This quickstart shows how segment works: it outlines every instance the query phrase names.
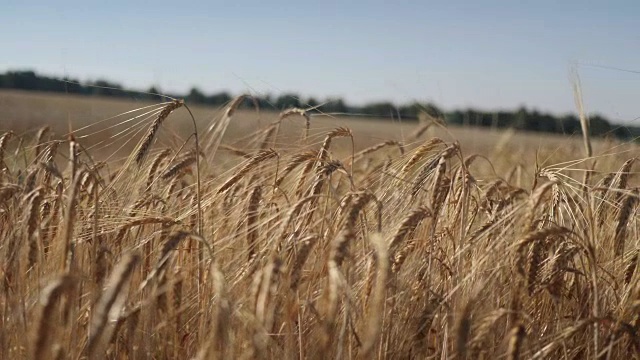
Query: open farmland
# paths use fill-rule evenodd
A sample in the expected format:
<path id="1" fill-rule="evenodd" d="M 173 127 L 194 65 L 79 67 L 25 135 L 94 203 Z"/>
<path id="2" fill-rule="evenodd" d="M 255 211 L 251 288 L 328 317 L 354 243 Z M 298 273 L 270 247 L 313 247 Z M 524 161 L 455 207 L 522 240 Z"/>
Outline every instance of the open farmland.
<path id="1" fill-rule="evenodd" d="M 0 359 L 63 358 L 111 359 L 356 358 L 488 358 L 631 358 L 640 352 L 640 276 L 636 270 L 639 250 L 635 145 L 592 139 L 593 157 L 586 157 L 581 136 L 566 137 L 447 127 L 431 121 L 422 124 L 308 114 L 302 111 L 237 110 L 238 100 L 220 109 L 193 107 L 198 137 L 197 147 L 191 117 L 181 102 L 152 103 L 0 91 L 0 329 Z"/>

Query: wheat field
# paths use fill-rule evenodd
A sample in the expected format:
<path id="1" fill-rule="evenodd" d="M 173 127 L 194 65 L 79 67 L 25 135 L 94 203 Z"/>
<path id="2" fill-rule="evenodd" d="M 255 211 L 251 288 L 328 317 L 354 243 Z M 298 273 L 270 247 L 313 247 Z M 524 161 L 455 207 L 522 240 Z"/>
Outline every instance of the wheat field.
<path id="1" fill-rule="evenodd" d="M 447 127 L 440 119 L 427 119 L 420 124 L 334 117 L 291 108 L 280 113 L 238 109 L 242 96 L 221 109 L 192 108 L 178 100 L 158 104 L 109 101 L 68 102 L 66 97 L 0 93 L 0 131 L 0 326 L 0 358 L 5 359 L 525 359 L 640 358 L 640 310 L 638 198 L 634 144 L 587 138 L 594 154 L 585 151 L 580 137 L 559 137 Z"/>

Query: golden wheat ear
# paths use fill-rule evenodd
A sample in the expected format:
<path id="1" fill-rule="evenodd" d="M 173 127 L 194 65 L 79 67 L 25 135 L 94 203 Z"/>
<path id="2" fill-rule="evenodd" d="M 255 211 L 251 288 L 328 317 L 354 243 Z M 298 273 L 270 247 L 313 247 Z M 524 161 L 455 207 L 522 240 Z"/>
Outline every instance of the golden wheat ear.
<path id="1" fill-rule="evenodd" d="M 0 136 L 0 171 L 4 171 L 6 167 L 4 159 L 4 154 L 8 145 L 9 140 L 14 136 L 14 132 L 9 131 L 4 133 Z"/>
<path id="2" fill-rule="evenodd" d="M 52 344 L 55 340 L 55 337 L 61 335 L 56 331 L 57 325 L 57 309 L 63 301 L 63 296 L 71 293 L 78 280 L 70 275 L 66 274 L 57 277 L 50 281 L 48 283 L 41 292 L 40 301 L 41 312 L 35 329 L 35 333 L 33 343 L 33 359 L 49 359 L 52 355 Z M 69 305 L 73 302 L 69 301 L 65 304 Z"/>
<path id="3" fill-rule="evenodd" d="M 290 108 L 281 112 L 279 116 L 279 120 L 281 121 L 291 116 L 296 115 L 303 117 L 305 120 L 305 129 L 304 140 L 308 139 L 310 128 L 311 118 L 307 111 L 299 108 Z"/>
<path id="4" fill-rule="evenodd" d="M 375 251 L 376 277 L 373 289 L 373 294 L 369 308 L 369 318 L 366 329 L 366 336 L 362 348 L 362 354 L 363 358 L 371 358 L 382 332 L 382 326 L 385 315 L 384 306 L 386 295 L 388 278 L 390 269 L 388 249 L 388 245 L 380 234 L 371 234 L 370 241 L 374 247 Z"/>
<path id="5" fill-rule="evenodd" d="M 141 258 L 135 254 L 125 254 L 114 269 L 106 284 L 105 288 L 99 298 L 94 308 L 89 328 L 89 333 L 87 343 L 87 353 L 90 358 L 95 359 L 104 357 L 103 352 L 107 344 L 106 343 L 111 337 L 112 333 L 115 329 L 113 326 L 119 318 L 124 307 L 128 293 L 128 285 L 134 269 Z"/>
<path id="6" fill-rule="evenodd" d="M 526 336 L 526 331 L 523 325 L 518 325 L 512 329 L 509 333 L 509 342 L 507 354 L 507 360 L 519 360 L 524 340 Z"/>
<path id="7" fill-rule="evenodd" d="M 143 161 L 148 153 L 160 127 L 163 123 L 173 111 L 183 106 L 184 102 L 181 100 L 175 100 L 166 105 L 153 121 L 139 145 L 135 153 L 134 159 L 139 166 Z"/>

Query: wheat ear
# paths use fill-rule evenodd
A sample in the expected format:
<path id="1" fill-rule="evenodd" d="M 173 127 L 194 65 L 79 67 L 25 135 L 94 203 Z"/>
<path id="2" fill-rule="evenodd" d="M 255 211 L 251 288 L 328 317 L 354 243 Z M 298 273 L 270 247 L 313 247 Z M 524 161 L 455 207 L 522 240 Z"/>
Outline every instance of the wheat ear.
<path id="1" fill-rule="evenodd" d="M 379 234 L 372 234 L 370 240 L 373 245 L 375 250 L 376 276 L 372 299 L 370 303 L 369 314 L 369 319 L 367 323 L 366 337 L 362 347 L 362 359 L 373 358 L 374 349 L 382 331 L 382 324 L 384 316 L 384 309 L 385 295 L 387 287 L 387 280 L 389 272 L 389 262 L 388 245 Z"/>
<path id="2" fill-rule="evenodd" d="M 44 126 L 40 128 L 36 134 L 35 141 L 35 158 L 38 159 L 44 147 L 43 141 L 46 135 L 50 133 L 50 127 L 48 126 Z"/>
<path id="3" fill-rule="evenodd" d="M 444 141 L 439 138 L 432 138 L 419 147 L 413 154 L 407 163 L 401 168 L 400 172 L 401 176 L 406 175 L 408 171 L 428 153 L 439 145 L 444 144 Z"/>
<path id="4" fill-rule="evenodd" d="M 148 129 L 142 141 L 138 147 L 135 153 L 135 161 L 139 166 L 143 161 L 150 149 L 159 129 L 159 128 L 169 115 L 175 110 L 183 106 L 184 102 L 180 100 L 175 100 L 166 105 L 160 112 L 151 125 Z"/>
<path id="5" fill-rule="evenodd" d="M 633 212 L 638 201 L 638 191 L 636 190 L 627 195 L 622 202 L 621 207 L 616 220 L 616 225 L 614 237 L 614 256 L 617 257 L 622 255 L 624 251 L 626 236 L 627 238 L 627 224 L 631 215 Z"/>
<path id="6" fill-rule="evenodd" d="M 522 345 L 526 336 L 526 332 L 523 325 L 518 325 L 512 329 L 509 333 L 509 342 L 507 354 L 507 360 L 519 360 L 521 351 Z"/>
<path id="7" fill-rule="evenodd" d="M 4 154 L 6 150 L 9 139 L 13 137 L 15 133 L 11 132 L 6 132 L 1 136 L 0 137 L 0 171 L 4 170 L 6 167 L 4 160 Z"/>
<path id="8" fill-rule="evenodd" d="M 262 162 L 274 157 L 278 157 L 278 153 L 272 149 L 267 150 L 262 150 L 260 151 L 250 159 L 233 175 L 224 183 L 220 187 L 217 191 L 218 194 L 225 192 L 241 179 L 245 175 L 259 164 Z"/>
<path id="9" fill-rule="evenodd" d="M 89 328 L 87 351 L 88 356 L 92 359 L 101 358 L 105 355 L 101 353 L 104 349 L 105 341 L 111 338 L 111 331 L 106 331 L 110 322 L 115 323 L 118 319 L 125 304 L 127 296 L 129 280 L 137 263 L 139 262 L 140 256 L 133 254 L 126 254 L 115 267 L 111 275 L 107 281 L 105 288 L 97 302 L 94 308 Z"/>
<path id="10" fill-rule="evenodd" d="M 42 307 L 41 315 L 35 330 L 35 338 L 33 352 L 33 359 L 38 360 L 51 358 L 48 354 L 51 339 L 54 334 L 53 323 L 57 305 L 60 304 L 63 295 L 70 292 L 73 288 L 76 282 L 69 274 L 64 274 L 50 281 L 42 291 L 40 298 L 40 303 Z"/>
<path id="11" fill-rule="evenodd" d="M 290 108 L 281 112 L 278 119 L 282 120 L 286 119 L 286 118 L 294 115 L 298 115 L 305 118 L 306 122 L 305 123 L 305 134 L 304 139 L 305 141 L 308 137 L 310 128 L 310 124 L 311 120 L 310 116 L 304 109 L 296 108 Z"/>

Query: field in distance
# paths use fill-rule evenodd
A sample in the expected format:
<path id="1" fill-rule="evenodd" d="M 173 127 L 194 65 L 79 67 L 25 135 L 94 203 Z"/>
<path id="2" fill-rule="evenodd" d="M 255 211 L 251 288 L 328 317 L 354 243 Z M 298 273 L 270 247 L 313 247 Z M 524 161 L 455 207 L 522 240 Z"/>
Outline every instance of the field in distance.
<path id="1" fill-rule="evenodd" d="M 67 134 L 70 127 L 76 129 L 143 107 L 153 105 L 151 102 L 48 93 L 41 93 L 14 91 L 0 91 L 0 131 L 12 130 L 17 133 L 34 132 L 41 127 L 47 125 L 57 134 Z M 514 133 L 480 127 L 469 127 L 449 126 L 446 130 L 433 125 L 420 139 L 436 136 L 448 141 L 458 140 L 466 153 L 479 153 L 486 156 L 491 155 L 497 146 L 508 146 L 514 144 L 531 154 L 537 150 L 548 152 L 559 148 L 579 152 L 582 146 L 580 135 L 563 135 L 521 132 Z M 410 143 L 417 141 L 412 135 L 419 126 L 417 122 L 409 120 L 387 119 L 380 119 L 352 116 L 334 116 L 318 114 L 312 118 L 311 127 L 313 132 L 328 131 L 339 126 L 349 127 L 356 135 L 356 147 L 360 148 L 372 145 L 381 141 L 393 139 Z M 279 110 L 272 109 L 240 110 L 229 125 L 225 141 L 232 142 L 278 119 Z M 223 114 L 220 108 L 193 106 L 192 110 L 197 120 L 200 131 L 204 131 L 211 121 Z M 185 110 L 172 115 L 172 120 L 165 123 L 165 127 L 182 134 L 190 131 L 190 120 Z M 303 128 L 303 119 L 294 117 L 284 123 L 282 130 L 289 134 Z M 95 128 L 105 127 L 127 118 L 126 114 Z M 107 135 L 114 135 L 113 131 Z"/>

